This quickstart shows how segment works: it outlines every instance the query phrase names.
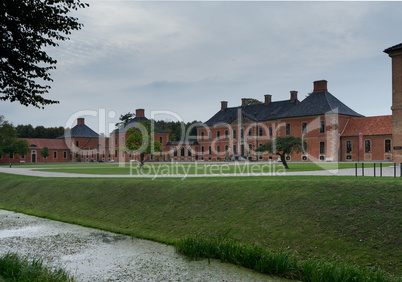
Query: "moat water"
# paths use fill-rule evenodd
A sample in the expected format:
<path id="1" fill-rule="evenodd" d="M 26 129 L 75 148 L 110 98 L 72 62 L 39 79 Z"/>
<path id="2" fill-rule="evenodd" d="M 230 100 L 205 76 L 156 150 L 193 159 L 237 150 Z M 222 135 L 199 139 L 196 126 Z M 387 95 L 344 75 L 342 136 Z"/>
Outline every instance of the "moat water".
<path id="1" fill-rule="evenodd" d="M 146 240 L 139 239 L 104 231 L 26 215 L 8 211 L 0 210 L 0 255 L 9 252 L 15 252 L 23 256 L 27 255 L 31 257 L 42 258 L 45 264 L 51 267 L 61 267 L 70 273 L 76 281 L 173 281 L 277 281 L 281 279 L 265 275 L 240 267 L 212 260 L 209 264 L 207 260 L 193 261 L 175 252 L 174 247 Z"/>

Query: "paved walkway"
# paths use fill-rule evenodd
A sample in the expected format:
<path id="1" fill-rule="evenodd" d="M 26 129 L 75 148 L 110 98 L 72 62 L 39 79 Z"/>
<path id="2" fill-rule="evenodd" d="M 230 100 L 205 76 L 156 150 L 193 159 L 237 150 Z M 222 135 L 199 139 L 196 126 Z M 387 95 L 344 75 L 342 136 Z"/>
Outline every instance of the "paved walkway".
<path id="1" fill-rule="evenodd" d="M 101 177 L 106 178 L 152 178 L 152 179 L 165 177 L 172 178 L 179 178 L 183 179 L 189 177 L 217 177 L 240 176 L 291 176 L 300 175 L 323 176 L 355 176 L 356 172 L 355 169 L 324 170 L 314 171 L 287 172 L 261 173 L 255 173 L 249 172 L 226 174 L 225 173 L 219 174 L 161 174 L 157 175 L 153 174 L 129 175 L 113 175 L 66 173 L 59 172 L 41 171 L 35 170 L 31 168 L 18 168 L 0 167 L 0 173 L 6 173 L 11 174 L 32 176 L 41 177 L 64 177 L 87 178 L 97 178 Z M 382 177 L 394 177 L 394 167 L 387 167 L 382 167 Z M 364 176 L 374 176 L 374 168 L 364 168 Z M 379 167 L 376 167 L 375 176 L 379 177 L 381 173 Z M 400 178 L 400 169 L 397 165 L 396 170 L 396 176 Z M 358 171 L 358 177 L 363 176 L 361 167 Z"/>

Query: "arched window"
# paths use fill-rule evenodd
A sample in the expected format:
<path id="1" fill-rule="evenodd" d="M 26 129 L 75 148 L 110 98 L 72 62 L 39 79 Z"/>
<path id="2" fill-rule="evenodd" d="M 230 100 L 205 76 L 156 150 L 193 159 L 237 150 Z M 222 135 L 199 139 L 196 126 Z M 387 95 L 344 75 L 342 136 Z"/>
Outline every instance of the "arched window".
<path id="1" fill-rule="evenodd" d="M 177 148 L 175 146 L 174 151 L 174 156 L 177 157 Z"/>
<path id="2" fill-rule="evenodd" d="M 188 156 L 191 156 L 192 152 L 191 153 L 191 148 L 189 146 L 188 151 Z"/>
<path id="3" fill-rule="evenodd" d="M 181 149 L 181 156 L 184 157 L 185 155 L 185 149 L 183 146 Z"/>

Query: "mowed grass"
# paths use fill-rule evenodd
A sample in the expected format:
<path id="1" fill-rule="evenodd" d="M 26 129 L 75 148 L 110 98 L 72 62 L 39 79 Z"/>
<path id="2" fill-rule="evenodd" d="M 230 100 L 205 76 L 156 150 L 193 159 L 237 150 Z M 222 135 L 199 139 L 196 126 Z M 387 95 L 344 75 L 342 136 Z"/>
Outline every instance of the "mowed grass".
<path id="1" fill-rule="evenodd" d="M 248 244 L 259 243 L 262 247 L 274 250 L 288 250 L 303 258 L 313 257 L 335 259 L 370 267 L 378 266 L 395 275 L 401 275 L 402 250 L 400 242 L 401 234 L 401 180 L 388 178 L 322 177 L 246 177 L 194 178 L 183 180 L 176 178 L 163 179 L 71 178 L 45 178 L 0 174 L 0 208 L 17 211 L 62 221 L 69 222 L 172 244 L 183 237 L 192 235 L 213 236 L 224 234 L 229 238 Z"/>
<path id="2" fill-rule="evenodd" d="M 256 162 L 244 163 L 206 163 L 205 162 L 188 164 L 184 163 L 146 163 L 141 171 L 138 163 L 131 164 L 125 163 L 120 164 L 102 163 L 83 163 L 33 164 L 23 164 L 13 165 L 16 167 L 34 168 L 35 170 L 70 173 L 109 175 L 202 175 L 241 174 L 250 174 L 273 173 L 282 174 L 286 171 L 281 163 L 260 163 Z M 323 163 L 289 163 L 290 169 L 285 172 L 329 170 L 343 169 L 350 168 L 355 168 L 355 163 Z M 373 163 L 365 163 L 364 168 L 373 168 Z M 359 173 L 361 173 L 362 163 L 358 163 Z M 388 162 L 383 167 L 391 165 Z"/>

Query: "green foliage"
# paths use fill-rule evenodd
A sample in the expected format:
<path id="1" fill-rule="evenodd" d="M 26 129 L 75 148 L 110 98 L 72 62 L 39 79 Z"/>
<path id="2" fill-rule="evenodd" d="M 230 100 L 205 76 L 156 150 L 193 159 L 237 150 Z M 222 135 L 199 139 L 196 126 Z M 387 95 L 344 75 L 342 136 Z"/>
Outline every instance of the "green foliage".
<path id="1" fill-rule="evenodd" d="M 169 132 L 169 141 L 195 141 L 197 137 L 197 132 L 196 125 L 201 124 L 201 122 L 195 120 L 191 122 L 186 123 L 178 121 L 165 121 L 161 120 L 159 121 L 154 121 L 155 126 L 158 128 Z M 123 126 L 131 121 L 135 117 L 135 113 L 128 113 L 120 116 L 119 120 L 122 121 L 115 124 L 118 128 L 119 127 Z"/>
<path id="2" fill-rule="evenodd" d="M 27 257 L 21 257 L 14 253 L 7 253 L 0 258 L 0 281 L 4 281 L 1 278 L 6 279 L 6 281 L 19 281 L 23 282 L 34 281 L 49 281 L 47 282 L 55 281 L 73 281 L 73 279 L 67 272 L 62 269 L 55 270 L 51 270 L 43 265 L 43 261 L 35 258 L 31 260 Z"/>
<path id="3" fill-rule="evenodd" d="M 296 252 L 303 260 L 312 257 L 320 258 L 326 261 L 333 261 L 334 257 L 348 263 L 371 267 L 378 266 L 396 275 L 402 275 L 400 234 L 396 231 L 401 220 L 402 210 L 400 203 L 400 180 L 392 178 L 354 177 L 223 177 L 191 178 L 181 181 L 177 178 L 157 178 L 153 180 L 142 178 L 45 178 L 0 174 L 0 208 L 83 225 L 172 244 L 187 235 L 206 234 L 222 234 L 230 230 L 230 237 L 244 244 L 257 244 L 275 251 L 285 249 L 292 253 Z"/>
<path id="4" fill-rule="evenodd" d="M 0 155 L 7 155 L 5 154 L 14 155 L 14 154 L 21 155 L 26 155 L 29 151 L 29 143 L 25 140 L 20 140 L 17 138 L 17 134 L 14 128 L 11 124 L 4 120 L 4 116 L 0 116 Z"/>
<path id="5" fill-rule="evenodd" d="M 193 120 L 195 121 L 185 123 L 183 122 L 175 121 L 177 122 L 171 121 L 155 121 L 155 125 L 161 129 L 169 132 L 169 140 L 172 141 L 194 141 L 196 140 L 197 132 L 196 125 L 202 123 L 199 121 Z"/>
<path id="6" fill-rule="evenodd" d="M 1 61 L 0 70 L 2 74 L 0 80 L 0 100 L 8 100 L 12 102 L 17 101 L 23 105 L 27 106 L 31 105 L 39 108 L 49 104 L 59 103 L 56 101 L 43 98 L 43 95 L 49 92 L 50 85 L 42 85 L 36 80 L 42 80 L 46 82 L 52 81 L 49 70 L 55 69 L 57 61 L 48 55 L 45 51 L 45 47 L 51 46 L 54 47 L 58 45 L 57 41 L 63 41 L 68 40 L 72 30 L 77 30 L 81 29 L 82 25 L 77 18 L 67 15 L 72 10 L 76 10 L 89 5 L 81 3 L 80 0 L 71 1 L 67 0 L 47 1 L 15 0 L 3 0 L 1 4 L 0 21 L 1 38 L 0 49 Z"/>
<path id="7" fill-rule="evenodd" d="M 294 152 L 299 153 L 303 151 L 303 148 L 307 149 L 307 144 L 299 137 L 288 136 L 284 137 L 277 137 L 274 141 L 266 143 L 262 145 L 255 150 L 258 152 L 264 152 L 266 151 L 275 154 L 279 155 L 283 164 L 286 169 L 290 169 L 289 168 L 286 161 L 286 155 L 290 155 Z"/>
<path id="8" fill-rule="evenodd" d="M 161 146 L 162 146 L 160 142 L 154 140 L 155 129 L 151 125 L 150 121 L 140 121 L 135 128 L 129 128 L 126 133 L 129 135 L 127 138 L 125 145 L 129 152 L 133 153 L 135 151 L 139 152 L 141 157 L 141 169 L 144 163 L 146 154 L 152 154 L 152 155 L 156 152 L 162 151 Z"/>
<path id="9" fill-rule="evenodd" d="M 35 128 L 30 124 L 26 125 L 20 125 L 16 126 L 16 130 L 18 138 L 41 138 L 54 139 L 58 137 L 63 135 L 65 131 L 63 127 L 62 126 L 58 127 L 52 127 L 46 128 L 43 126 L 36 126 Z"/>
<path id="10" fill-rule="evenodd" d="M 124 125 L 131 121 L 135 116 L 135 114 L 133 113 L 128 112 L 127 114 L 121 115 L 120 116 L 119 120 L 122 121 L 115 124 L 118 127 L 123 126 L 124 128 Z"/>
<path id="11" fill-rule="evenodd" d="M 248 101 L 248 105 L 254 105 L 261 104 L 264 103 L 258 100 L 253 98 L 249 98 Z"/>
<path id="12" fill-rule="evenodd" d="M 126 147 L 131 151 L 137 151 L 141 153 L 149 154 L 153 154 L 161 151 L 161 143 L 158 141 L 154 141 L 154 137 L 155 131 L 151 127 L 151 123 L 148 121 L 140 121 L 135 128 L 129 128 L 127 131 L 128 136 L 126 142 Z"/>
<path id="13" fill-rule="evenodd" d="M 202 258 L 209 258 L 219 259 L 223 262 L 226 262 L 238 265 L 263 273 L 271 275 L 279 276 L 295 280 L 308 281 L 390 281 L 391 277 L 379 268 L 370 269 L 361 267 L 354 264 L 348 264 L 335 259 L 326 260 L 309 258 L 303 260 L 298 256 L 288 251 L 280 250 L 275 251 L 263 247 L 259 244 L 255 243 L 251 244 L 245 243 L 222 236 L 207 236 L 200 234 L 190 236 L 186 236 L 176 242 L 175 247 L 178 252 L 187 256 L 195 260 Z"/>
<path id="14" fill-rule="evenodd" d="M 46 159 L 49 155 L 49 151 L 48 147 L 44 147 L 40 152 L 40 155 L 44 158 Z"/>

